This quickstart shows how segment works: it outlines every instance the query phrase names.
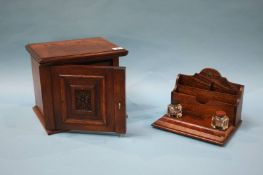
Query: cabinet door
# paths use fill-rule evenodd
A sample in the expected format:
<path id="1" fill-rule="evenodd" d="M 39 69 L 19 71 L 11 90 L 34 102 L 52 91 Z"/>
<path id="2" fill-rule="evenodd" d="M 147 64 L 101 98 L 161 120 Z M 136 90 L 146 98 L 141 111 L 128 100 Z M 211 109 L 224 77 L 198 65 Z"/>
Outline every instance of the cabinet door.
<path id="1" fill-rule="evenodd" d="M 121 133 L 126 133 L 125 84 L 125 68 L 120 67 L 100 66 L 69 65 L 71 66 L 56 66 L 52 67 L 52 74 L 54 105 L 55 121 L 57 129 L 81 130 L 90 131 L 114 132 Z"/>

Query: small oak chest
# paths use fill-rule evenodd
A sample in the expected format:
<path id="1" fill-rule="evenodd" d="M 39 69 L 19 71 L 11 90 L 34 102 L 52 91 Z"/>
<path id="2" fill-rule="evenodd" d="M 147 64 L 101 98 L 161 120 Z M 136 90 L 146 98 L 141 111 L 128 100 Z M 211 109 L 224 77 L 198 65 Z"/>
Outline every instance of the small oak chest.
<path id="1" fill-rule="evenodd" d="M 119 57 L 127 55 L 128 51 L 102 38 L 88 38 L 84 39 L 62 41 L 30 44 L 26 45 L 26 49 L 31 54 L 32 68 L 36 104 L 33 108 L 34 112 L 41 122 L 48 134 L 52 134 L 60 132 L 73 130 L 77 131 L 114 132 L 123 135 L 126 131 L 126 115 L 125 92 L 125 68 L 119 66 Z"/>

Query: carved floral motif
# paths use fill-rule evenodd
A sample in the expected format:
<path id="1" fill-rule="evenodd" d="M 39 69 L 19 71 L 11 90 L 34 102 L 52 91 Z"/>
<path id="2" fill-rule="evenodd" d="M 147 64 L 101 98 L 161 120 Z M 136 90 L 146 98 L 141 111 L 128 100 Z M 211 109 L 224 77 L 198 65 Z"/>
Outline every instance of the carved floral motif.
<path id="1" fill-rule="evenodd" d="M 91 92 L 87 90 L 76 90 L 75 93 L 75 106 L 76 110 L 83 110 L 90 111 L 91 109 Z"/>

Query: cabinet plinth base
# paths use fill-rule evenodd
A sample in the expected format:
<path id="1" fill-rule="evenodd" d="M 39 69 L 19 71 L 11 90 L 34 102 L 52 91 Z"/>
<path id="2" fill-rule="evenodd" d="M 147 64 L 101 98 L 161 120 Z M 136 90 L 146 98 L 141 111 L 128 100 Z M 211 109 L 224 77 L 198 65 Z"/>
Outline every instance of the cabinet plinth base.
<path id="1" fill-rule="evenodd" d="M 33 109 L 34 112 L 41 123 L 47 134 L 50 135 L 63 132 L 70 131 L 68 130 L 50 130 L 46 129 L 45 124 L 44 117 L 38 107 L 39 106 L 34 106 Z"/>

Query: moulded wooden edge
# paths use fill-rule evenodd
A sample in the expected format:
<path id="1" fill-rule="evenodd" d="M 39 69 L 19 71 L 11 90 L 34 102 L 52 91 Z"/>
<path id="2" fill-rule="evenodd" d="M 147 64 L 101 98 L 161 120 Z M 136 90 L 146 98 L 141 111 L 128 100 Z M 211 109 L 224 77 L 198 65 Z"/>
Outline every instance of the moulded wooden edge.
<path id="1" fill-rule="evenodd" d="M 48 56 L 44 57 L 40 55 L 39 56 L 38 50 L 32 47 L 36 45 L 40 45 L 53 44 L 65 42 L 64 43 L 75 41 L 82 41 L 95 39 L 99 39 L 112 45 L 117 47 L 118 45 L 115 44 L 109 41 L 102 37 L 94 37 L 92 38 L 86 38 L 78 39 L 66 40 L 54 41 L 38 43 L 30 43 L 25 46 L 26 49 L 35 60 L 40 64 L 46 64 L 56 62 L 72 61 L 72 60 L 76 61 L 77 60 L 84 61 L 82 60 L 92 59 L 101 60 L 105 59 L 105 56 L 108 56 L 109 58 L 125 56 L 128 54 L 128 50 L 127 50 L 123 48 L 119 50 L 97 51 L 99 52 L 93 53 L 85 53 L 73 55 L 50 56 Z"/>
<path id="2" fill-rule="evenodd" d="M 225 132 L 225 136 L 218 136 L 197 130 L 193 128 L 193 124 L 190 124 L 189 122 L 189 126 L 184 126 L 179 123 L 176 124 L 169 122 L 170 121 L 165 119 L 171 117 L 167 117 L 166 114 L 152 124 L 153 127 L 164 130 L 172 132 L 178 134 L 201 140 L 207 142 L 222 146 L 226 144 L 229 139 L 237 129 L 240 125 L 242 121 L 240 119 L 240 121 L 236 126 L 232 126 L 228 128 Z"/>
<path id="3" fill-rule="evenodd" d="M 68 131 L 70 130 L 50 130 L 46 129 L 46 127 L 44 117 L 38 107 L 39 106 L 34 106 L 33 109 L 34 112 L 38 118 L 42 125 L 48 135 L 50 135 L 63 132 Z"/>

